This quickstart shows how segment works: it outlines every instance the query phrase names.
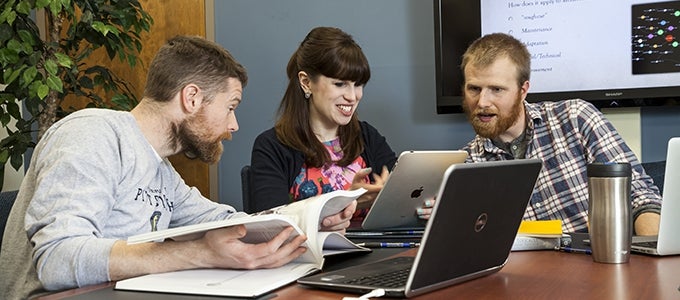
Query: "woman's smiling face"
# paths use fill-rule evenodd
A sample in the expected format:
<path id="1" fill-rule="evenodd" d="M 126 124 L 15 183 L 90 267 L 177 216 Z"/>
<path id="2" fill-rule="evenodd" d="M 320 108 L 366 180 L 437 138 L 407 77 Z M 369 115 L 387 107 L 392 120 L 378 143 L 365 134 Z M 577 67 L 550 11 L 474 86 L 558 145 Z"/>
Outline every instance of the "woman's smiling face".
<path id="1" fill-rule="evenodd" d="M 312 126 L 321 125 L 327 128 L 333 126 L 338 127 L 349 123 L 363 95 L 363 85 L 350 80 L 341 80 L 319 75 L 316 79 L 308 82 L 311 95 L 309 99 L 310 103 L 310 113 Z"/>

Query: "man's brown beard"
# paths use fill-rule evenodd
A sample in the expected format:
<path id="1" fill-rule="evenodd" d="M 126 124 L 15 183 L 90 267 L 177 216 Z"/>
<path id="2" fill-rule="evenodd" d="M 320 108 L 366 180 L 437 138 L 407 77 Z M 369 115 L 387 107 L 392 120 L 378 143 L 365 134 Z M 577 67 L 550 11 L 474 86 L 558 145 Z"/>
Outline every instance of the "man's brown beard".
<path id="1" fill-rule="evenodd" d="M 219 161 L 223 152 L 222 140 L 231 140 L 231 133 L 228 131 L 219 137 L 213 138 L 209 137 L 211 128 L 207 125 L 205 118 L 204 107 L 197 114 L 189 117 L 176 126 L 174 130 L 177 143 L 188 158 L 195 159 L 197 158 L 206 163 L 213 164 Z"/>
<path id="2" fill-rule="evenodd" d="M 497 137 L 508 130 L 518 119 L 522 110 L 523 101 L 521 99 L 521 94 L 518 94 L 515 103 L 512 107 L 511 111 L 506 114 L 499 111 L 484 110 L 478 109 L 471 113 L 468 105 L 464 103 L 463 108 L 467 116 L 470 123 L 477 134 L 482 137 L 493 139 Z M 481 113 L 496 113 L 496 120 L 492 122 L 481 122 L 476 116 Z"/>

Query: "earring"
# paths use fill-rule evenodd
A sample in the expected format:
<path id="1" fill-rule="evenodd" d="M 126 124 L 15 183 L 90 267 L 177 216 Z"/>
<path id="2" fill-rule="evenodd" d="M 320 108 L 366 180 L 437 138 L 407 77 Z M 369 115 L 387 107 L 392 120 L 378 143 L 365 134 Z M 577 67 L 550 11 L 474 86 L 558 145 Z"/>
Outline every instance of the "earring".
<path id="1" fill-rule="evenodd" d="M 305 99 L 309 99 L 311 95 L 311 93 L 309 92 L 305 92 L 305 96 L 304 94 Z"/>

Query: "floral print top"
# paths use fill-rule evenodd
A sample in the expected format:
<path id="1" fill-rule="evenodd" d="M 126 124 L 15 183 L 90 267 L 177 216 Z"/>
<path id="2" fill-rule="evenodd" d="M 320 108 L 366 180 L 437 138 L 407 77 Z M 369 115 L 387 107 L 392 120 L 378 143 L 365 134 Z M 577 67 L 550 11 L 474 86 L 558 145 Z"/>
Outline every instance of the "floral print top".
<path id="1" fill-rule="evenodd" d="M 289 196 L 292 202 L 297 201 L 336 190 L 346 190 L 350 188 L 353 179 L 356 172 L 366 167 L 366 163 L 360 155 L 352 163 L 345 167 L 343 167 L 333 164 L 316 168 L 309 168 L 305 165 L 303 165 L 289 192 Z M 329 141 L 323 142 L 333 161 L 338 161 L 343 157 L 342 149 L 339 138 Z M 368 210 L 356 211 L 351 221 L 360 221 L 366 214 Z M 365 181 L 369 180 L 367 175 Z"/>

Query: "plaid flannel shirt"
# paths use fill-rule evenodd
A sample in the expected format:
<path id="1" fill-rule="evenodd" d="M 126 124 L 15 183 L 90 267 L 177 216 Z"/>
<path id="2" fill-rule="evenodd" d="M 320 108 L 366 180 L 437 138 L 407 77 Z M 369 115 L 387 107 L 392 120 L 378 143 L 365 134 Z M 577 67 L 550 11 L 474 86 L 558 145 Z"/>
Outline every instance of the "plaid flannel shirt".
<path id="1" fill-rule="evenodd" d="M 591 103 L 578 99 L 555 102 L 530 103 L 524 102 L 528 119 L 528 126 L 533 133 L 532 138 L 527 147 L 526 158 L 538 158 L 544 162 L 524 217 L 525 220 L 563 220 L 563 232 L 587 232 L 588 196 L 588 183 L 586 169 L 587 164 L 593 162 L 629 162 L 632 167 L 632 183 L 631 187 L 632 205 L 632 213 L 634 218 L 645 211 L 660 212 L 661 198 L 658 188 L 654 185 L 651 178 L 647 175 L 634 154 L 626 144 L 610 122 Z M 475 162 L 514 159 L 512 155 L 494 145 L 490 139 L 477 136 L 463 148 L 470 154 L 466 162 Z"/>

